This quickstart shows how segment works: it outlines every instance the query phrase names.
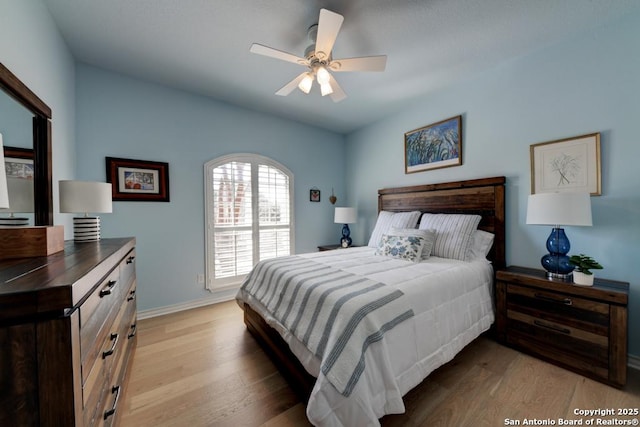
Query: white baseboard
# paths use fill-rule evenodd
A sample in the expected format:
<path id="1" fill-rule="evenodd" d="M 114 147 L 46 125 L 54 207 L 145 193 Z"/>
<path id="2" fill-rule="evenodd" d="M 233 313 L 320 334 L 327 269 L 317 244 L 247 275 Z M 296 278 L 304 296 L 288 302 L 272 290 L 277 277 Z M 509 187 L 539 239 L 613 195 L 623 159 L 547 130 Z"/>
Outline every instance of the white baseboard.
<path id="1" fill-rule="evenodd" d="M 138 311 L 137 319 L 145 319 L 178 312 L 213 304 L 229 301 L 235 298 L 237 292 L 237 288 L 229 289 L 214 292 L 211 296 L 204 298 L 183 303 L 176 304 L 153 309 Z"/>
<path id="2" fill-rule="evenodd" d="M 634 355 L 628 354 L 628 367 L 632 368 L 636 370 L 640 370 L 640 357 Z"/>

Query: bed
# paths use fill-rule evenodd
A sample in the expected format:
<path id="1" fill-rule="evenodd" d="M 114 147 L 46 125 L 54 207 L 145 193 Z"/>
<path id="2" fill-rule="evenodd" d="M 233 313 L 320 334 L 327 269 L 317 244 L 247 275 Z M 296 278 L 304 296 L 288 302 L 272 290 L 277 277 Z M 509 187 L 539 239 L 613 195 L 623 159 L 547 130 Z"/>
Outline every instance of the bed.
<path id="1" fill-rule="evenodd" d="M 378 190 L 378 212 L 390 215 L 418 211 L 424 224 L 445 213 L 452 217 L 480 215 L 477 229 L 493 234 L 493 244 L 486 256 L 471 262 L 432 255 L 427 261 L 412 263 L 392 257 L 379 256 L 382 240 L 378 248 L 364 247 L 302 255 L 258 264 L 236 298 L 244 311 L 244 320 L 248 330 L 265 349 L 294 388 L 307 402 L 307 416 L 315 425 L 376 425 L 383 414 L 403 412 L 402 396 L 438 367 L 452 359 L 463 347 L 489 328 L 494 319 L 493 306 L 493 271 L 505 265 L 505 231 L 504 176 L 464 181 L 384 189 Z M 320 289 L 328 283 L 341 287 L 340 283 L 357 281 L 381 294 L 375 297 L 385 301 L 384 309 L 375 309 L 389 316 L 367 329 L 365 320 L 352 329 L 353 335 L 363 334 L 367 339 L 359 354 L 341 356 L 344 360 L 327 362 L 322 354 L 335 353 L 335 346 L 309 326 L 305 337 L 296 333 L 301 324 L 312 325 L 340 317 L 318 315 L 318 307 L 308 309 L 304 316 L 290 309 L 301 307 L 299 301 L 316 291 L 298 291 L 298 285 L 292 286 L 290 280 L 311 281 L 309 272 L 326 279 L 313 285 Z M 426 286 L 421 281 L 428 275 L 437 279 L 428 285 L 433 295 L 425 298 L 420 294 Z M 300 277 L 276 270 L 278 264 L 291 264 L 287 268 L 297 269 Z M 297 301 L 280 305 L 284 293 Z M 344 296 L 327 304 L 334 311 Z M 345 334 L 338 333 L 334 341 L 343 342 Z M 468 312 L 467 307 L 478 305 L 477 312 Z M 350 328 L 348 316 L 340 328 Z M 471 276 L 480 278 L 473 286 Z M 430 336 L 423 339 L 424 331 L 430 331 Z M 267 288 L 275 291 L 269 297 Z M 341 292 L 332 290 L 322 295 Z"/>

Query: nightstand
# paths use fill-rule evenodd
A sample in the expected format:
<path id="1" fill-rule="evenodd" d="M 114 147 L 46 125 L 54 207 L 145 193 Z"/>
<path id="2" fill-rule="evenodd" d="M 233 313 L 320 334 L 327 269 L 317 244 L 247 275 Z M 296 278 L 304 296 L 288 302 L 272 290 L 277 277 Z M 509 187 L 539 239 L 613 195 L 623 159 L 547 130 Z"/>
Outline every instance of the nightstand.
<path id="1" fill-rule="evenodd" d="M 339 244 L 332 244 L 328 245 L 324 245 L 318 246 L 318 250 L 321 251 L 326 251 L 338 249 L 342 249 L 341 245 Z M 357 245 L 352 245 L 349 247 L 357 247 Z"/>
<path id="2" fill-rule="evenodd" d="M 629 283 L 596 278 L 593 287 L 578 286 L 568 282 L 547 279 L 543 270 L 512 266 L 496 272 L 496 333 L 499 341 L 512 347 L 604 383 L 621 388 L 626 382 L 627 352 L 627 311 Z"/>

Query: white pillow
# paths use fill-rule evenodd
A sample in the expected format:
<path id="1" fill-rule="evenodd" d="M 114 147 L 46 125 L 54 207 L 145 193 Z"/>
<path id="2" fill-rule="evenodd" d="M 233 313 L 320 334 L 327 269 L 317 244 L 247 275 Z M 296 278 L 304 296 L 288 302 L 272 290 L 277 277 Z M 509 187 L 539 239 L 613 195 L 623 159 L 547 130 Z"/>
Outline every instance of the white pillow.
<path id="1" fill-rule="evenodd" d="M 449 214 L 434 214 L 424 213 L 420 221 L 420 229 L 436 229 L 436 240 L 431 255 L 444 258 L 456 259 L 465 261 L 472 234 L 476 229 L 481 219 L 480 215 Z"/>
<path id="2" fill-rule="evenodd" d="M 378 216 L 376 223 L 368 244 L 369 247 L 377 248 L 381 240 L 383 234 L 387 234 L 392 226 L 405 229 L 408 228 L 415 228 L 420 215 L 420 211 L 406 212 L 398 212 L 396 213 L 388 211 L 381 211 Z"/>
<path id="3" fill-rule="evenodd" d="M 381 239 L 380 245 L 376 250 L 375 255 L 381 255 L 413 262 L 421 262 L 421 254 L 424 246 L 425 240 L 423 237 L 417 235 L 409 236 L 403 236 L 388 234 L 384 234 Z"/>
<path id="4" fill-rule="evenodd" d="M 467 253 L 466 260 L 470 261 L 478 259 L 486 259 L 487 255 L 488 255 L 493 244 L 495 235 L 491 233 L 481 230 L 476 230 L 472 235 L 469 247 Z"/>
<path id="5" fill-rule="evenodd" d="M 432 249 L 436 239 L 436 234 L 435 230 L 413 229 L 402 229 L 395 227 L 391 227 L 388 235 L 405 236 L 415 236 L 420 237 L 424 239 L 424 245 L 422 249 L 421 258 L 423 260 L 427 260 L 432 252 Z"/>

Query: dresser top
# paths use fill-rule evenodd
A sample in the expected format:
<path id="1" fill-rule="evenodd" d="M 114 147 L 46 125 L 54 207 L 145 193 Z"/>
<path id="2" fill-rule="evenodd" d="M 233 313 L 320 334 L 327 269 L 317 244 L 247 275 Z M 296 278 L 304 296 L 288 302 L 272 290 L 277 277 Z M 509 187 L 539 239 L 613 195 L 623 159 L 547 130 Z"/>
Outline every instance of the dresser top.
<path id="1" fill-rule="evenodd" d="M 83 242 L 65 241 L 65 250 L 45 257 L 39 257 L 4 260 L 0 261 L 0 321 L 17 316 L 21 317 L 50 312 L 60 312 L 77 306 L 101 281 L 135 245 L 135 237 L 103 239 L 97 242 Z"/>

